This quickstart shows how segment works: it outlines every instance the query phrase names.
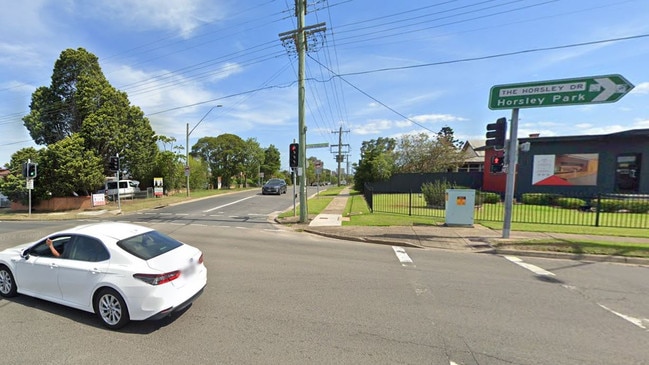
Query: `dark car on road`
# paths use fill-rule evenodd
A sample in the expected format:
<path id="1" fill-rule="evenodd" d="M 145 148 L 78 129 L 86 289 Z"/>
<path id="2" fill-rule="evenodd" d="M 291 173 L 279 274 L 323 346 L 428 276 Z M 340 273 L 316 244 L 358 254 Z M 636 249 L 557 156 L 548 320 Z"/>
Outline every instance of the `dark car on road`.
<path id="1" fill-rule="evenodd" d="M 263 185 L 262 190 L 262 195 L 270 194 L 274 194 L 279 195 L 287 193 L 287 185 L 285 181 L 281 179 L 274 178 L 269 180 Z"/>

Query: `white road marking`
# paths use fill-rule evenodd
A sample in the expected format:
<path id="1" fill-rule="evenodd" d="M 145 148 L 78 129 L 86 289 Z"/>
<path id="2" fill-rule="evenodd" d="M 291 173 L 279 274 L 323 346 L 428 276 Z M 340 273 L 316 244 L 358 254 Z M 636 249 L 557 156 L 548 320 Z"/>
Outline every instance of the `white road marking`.
<path id="1" fill-rule="evenodd" d="M 397 257 L 403 266 L 405 266 L 413 264 L 413 262 L 406 252 L 402 247 L 394 246 L 392 246 L 393 249 Z"/>
<path id="2" fill-rule="evenodd" d="M 215 210 L 231 205 L 244 201 L 251 198 L 256 197 L 254 196 L 250 196 L 245 198 L 244 198 L 230 203 L 219 206 L 203 211 L 203 213 L 208 213 Z"/>
<path id="3" fill-rule="evenodd" d="M 514 256 L 504 255 L 506 256 L 502 256 L 511 262 L 512 262 L 532 272 L 537 275 L 542 276 L 555 276 L 555 274 L 539 267 L 534 265 L 523 262 L 520 258 Z"/>
<path id="4" fill-rule="evenodd" d="M 615 311 L 603 305 L 598 303 L 599 306 L 604 309 L 637 326 L 645 330 L 649 330 L 648 329 L 647 327 L 643 325 L 643 319 L 632 317 Z M 644 320 L 649 322 L 648 318 Z"/>

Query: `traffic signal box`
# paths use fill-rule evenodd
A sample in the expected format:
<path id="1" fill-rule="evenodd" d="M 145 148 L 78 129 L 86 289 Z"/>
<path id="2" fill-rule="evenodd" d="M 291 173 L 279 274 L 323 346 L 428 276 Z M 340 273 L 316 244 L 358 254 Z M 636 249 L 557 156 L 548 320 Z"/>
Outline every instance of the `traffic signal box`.
<path id="1" fill-rule="evenodd" d="M 291 168 L 297 168 L 299 165 L 299 144 L 297 143 L 291 143 L 289 146 L 289 163 Z"/>
<path id="2" fill-rule="evenodd" d="M 502 172 L 504 166 L 505 158 L 504 156 L 492 156 L 491 159 L 490 173 L 498 173 Z"/>
<path id="3" fill-rule="evenodd" d="M 37 164 L 35 163 L 27 163 L 26 168 L 26 177 L 30 179 L 36 178 L 37 176 Z"/>
<path id="4" fill-rule="evenodd" d="M 507 122 L 505 117 L 497 119 L 496 123 L 492 123 L 487 125 L 486 142 L 486 146 L 491 146 L 498 150 L 503 149 L 505 142 Z"/>
<path id="5" fill-rule="evenodd" d="M 119 157 L 115 156 L 111 156 L 109 160 L 109 169 L 112 171 L 118 171 L 119 169 Z"/>

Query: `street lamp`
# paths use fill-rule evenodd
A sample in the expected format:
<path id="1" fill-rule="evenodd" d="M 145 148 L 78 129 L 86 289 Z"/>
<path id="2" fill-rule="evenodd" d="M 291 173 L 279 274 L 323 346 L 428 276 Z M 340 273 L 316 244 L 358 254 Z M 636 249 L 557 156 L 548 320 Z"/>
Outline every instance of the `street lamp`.
<path id="1" fill-rule="evenodd" d="M 189 154 L 189 137 L 191 134 L 200 124 L 207 116 L 212 110 L 218 107 L 222 107 L 222 105 L 218 105 L 214 106 L 208 110 L 208 111 L 190 131 L 189 127 L 189 123 L 186 124 L 186 165 L 185 169 L 186 181 L 186 187 L 187 197 L 191 196 L 190 195 L 190 190 L 189 186 L 190 180 Z"/>

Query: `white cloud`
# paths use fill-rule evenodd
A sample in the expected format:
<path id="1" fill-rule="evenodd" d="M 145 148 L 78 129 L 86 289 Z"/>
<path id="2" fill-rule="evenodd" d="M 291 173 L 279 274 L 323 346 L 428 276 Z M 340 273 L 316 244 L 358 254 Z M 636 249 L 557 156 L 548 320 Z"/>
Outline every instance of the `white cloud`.
<path id="1" fill-rule="evenodd" d="M 466 121 L 467 119 L 460 117 L 448 114 L 426 114 L 420 115 L 408 118 L 418 123 L 445 123 L 462 121 Z"/>
<path id="2" fill-rule="evenodd" d="M 151 29 L 169 29 L 179 33 L 184 37 L 190 36 L 195 29 L 203 24 L 212 22 L 225 16 L 225 11 L 218 11 L 218 7 L 212 0 L 178 0 L 170 1 L 148 0 L 113 0 L 101 2 L 102 6 L 93 3 L 93 5 L 104 17 L 116 19 L 129 24 Z"/>
<path id="3" fill-rule="evenodd" d="M 386 130 L 390 129 L 394 126 L 394 122 L 389 120 L 374 120 L 361 125 L 352 125 L 352 133 L 359 135 L 364 135 L 379 134 Z"/>
<path id="4" fill-rule="evenodd" d="M 635 88 L 631 90 L 630 94 L 649 94 L 649 82 L 643 82 L 633 87 Z"/>

